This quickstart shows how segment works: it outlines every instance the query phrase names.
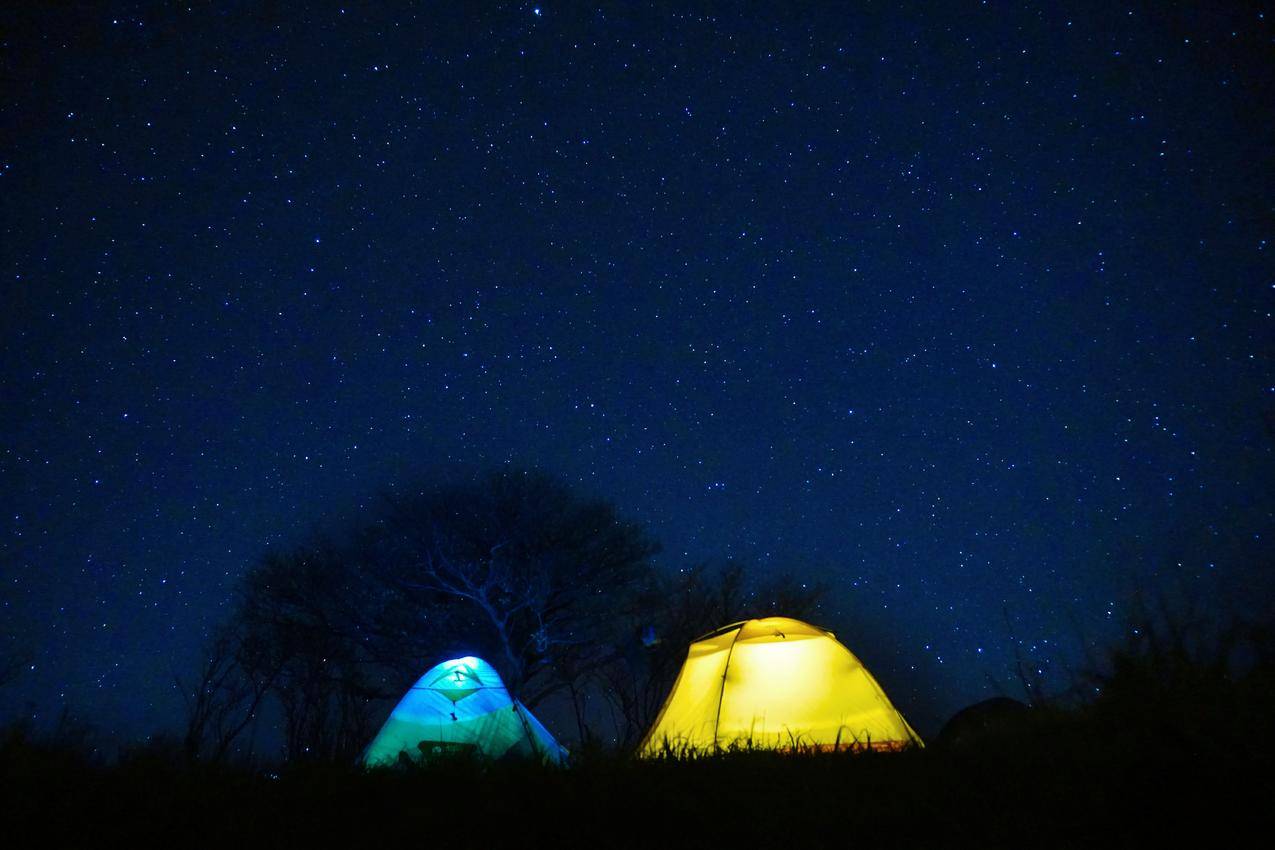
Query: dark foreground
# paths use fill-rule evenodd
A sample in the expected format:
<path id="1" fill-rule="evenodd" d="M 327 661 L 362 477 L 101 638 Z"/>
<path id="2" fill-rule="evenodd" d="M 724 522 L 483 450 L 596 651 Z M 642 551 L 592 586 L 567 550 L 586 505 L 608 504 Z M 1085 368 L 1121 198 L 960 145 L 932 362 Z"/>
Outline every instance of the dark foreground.
<path id="1" fill-rule="evenodd" d="M 1132 712 L 1033 713 L 957 743 L 894 754 L 817 754 L 794 756 L 755 752 L 684 761 L 637 762 L 612 755 L 580 756 L 570 769 L 460 761 L 423 768 L 373 772 L 313 765 L 272 772 L 185 763 L 156 749 L 136 751 L 112 765 L 94 764 L 72 751 L 9 735 L 0 754 L 3 828 L 7 846 L 162 844 L 297 846 L 302 840 L 325 846 L 377 847 L 390 842 L 437 848 L 765 846 L 1036 847 L 1179 846 L 1202 839 L 1206 847 L 1243 844 L 1251 827 L 1268 833 L 1275 804 L 1268 693 L 1243 705 L 1194 706 L 1192 718 L 1155 704 Z"/>
<path id="2" fill-rule="evenodd" d="M 1275 630 L 1263 628 L 1242 645 L 1227 637 L 1211 654 L 1192 652 L 1178 633 L 1139 629 L 1140 646 L 1112 652 L 1104 673 L 1090 676 L 1085 698 L 1031 709 L 1006 699 L 961 713 L 929 747 L 894 754 L 734 752 L 713 757 L 639 762 L 614 753 L 577 751 L 570 767 L 554 768 L 527 763 L 485 763 L 465 759 L 367 772 L 348 766 L 310 764 L 271 769 L 191 762 L 162 744 L 131 749 L 109 764 L 94 759 L 68 735 L 37 739 L 16 728 L 0 733 L 0 846 L 278 846 L 420 847 L 472 850 L 495 847 L 748 847 L 1211 847 L 1268 846 L 1275 819 Z"/>

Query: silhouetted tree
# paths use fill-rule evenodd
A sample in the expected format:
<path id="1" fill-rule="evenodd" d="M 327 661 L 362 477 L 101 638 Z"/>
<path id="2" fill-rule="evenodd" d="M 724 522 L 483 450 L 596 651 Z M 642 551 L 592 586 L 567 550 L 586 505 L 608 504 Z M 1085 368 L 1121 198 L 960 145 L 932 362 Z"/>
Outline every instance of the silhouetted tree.
<path id="1" fill-rule="evenodd" d="M 177 679 L 176 684 L 185 701 L 186 725 L 181 744 L 184 753 L 189 759 L 219 762 L 225 760 L 256 720 L 259 712 L 277 677 L 278 669 L 264 660 L 274 654 L 251 635 L 237 631 L 236 623 L 223 625 L 214 632 L 205 647 L 205 657 L 196 681 L 189 686 Z"/>
<path id="2" fill-rule="evenodd" d="M 366 744 L 372 729 L 372 711 L 375 701 L 390 695 L 378 682 L 382 678 L 368 638 L 367 622 L 376 621 L 377 588 L 346 553 L 328 545 L 297 549 L 288 555 L 270 555 L 244 577 L 235 624 L 241 646 L 255 649 L 250 655 L 240 653 L 239 662 L 253 681 L 267 681 L 283 712 L 285 753 L 289 759 L 350 759 Z"/>
<path id="3" fill-rule="evenodd" d="M 559 480 L 538 472 L 502 471 L 474 481 L 388 498 L 384 512 L 362 538 L 362 548 L 379 577 L 415 611 L 434 612 L 472 627 L 471 638 L 501 673 L 511 693 L 530 706 L 559 689 L 575 687 L 607 655 L 617 633 L 616 617 L 654 580 L 649 558 L 659 549 L 639 525 L 622 520 L 609 502 L 581 497 Z"/>

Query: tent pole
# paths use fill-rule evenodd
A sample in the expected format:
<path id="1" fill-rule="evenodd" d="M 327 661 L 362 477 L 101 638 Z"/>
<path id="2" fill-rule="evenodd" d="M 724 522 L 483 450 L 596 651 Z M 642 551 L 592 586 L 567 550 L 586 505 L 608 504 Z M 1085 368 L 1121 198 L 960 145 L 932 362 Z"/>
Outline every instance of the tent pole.
<path id="1" fill-rule="evenodd" d="M 733 650 L 739 636 L 742 632 L 743 624 L 741 623 L 732 640 L 723 670 L 721 685 L 714 727 L 714 752 L 719 751 L 718 739 L 719 735 L 720 717 L 725 685 L 731 659 L 733 655 Z"/>
<path id="2" fill-rule="evenodd" d="M 525 717 L 521 702 L 510 697 L 515 712 L 519 718 L 525 735 L 533 753 L 538 756 L 543 757 L 546 755 L 541 750 L 535 738 Z"/>

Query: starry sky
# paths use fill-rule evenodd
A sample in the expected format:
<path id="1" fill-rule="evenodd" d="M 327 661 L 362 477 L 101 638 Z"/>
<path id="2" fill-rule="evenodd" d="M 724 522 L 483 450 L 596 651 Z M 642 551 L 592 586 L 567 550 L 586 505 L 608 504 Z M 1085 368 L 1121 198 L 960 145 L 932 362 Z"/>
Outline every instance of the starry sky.
<path id="1" fill-rule="evenodd" d="M 172 727 L 181 707 L 171 679 L 190 670 L 241 572 L 268 547 L 291 545 L 356 510 L 386 488 L 448 466 L 543 466 L 650 525 L 669 569 L 729 555 L 829 584 L 824 616 L 923 729 L 1012 679 L 1016 658 L 1063 680 L 1087 647 L 1110 641 L 1135 590 L 1180 593 L 1215 610 L 1261 610 L 1271 603 L 1275 396 L 1272 366 L 1275 14 L 1261 5 L 989 2 L 717 5 L 420 3 L 15 4 L 0 27 L 0 599 L 7 637 L 31 662 L 0 694 L 0 717 L 54 718 L 64 704 L 120 737 Z"/>

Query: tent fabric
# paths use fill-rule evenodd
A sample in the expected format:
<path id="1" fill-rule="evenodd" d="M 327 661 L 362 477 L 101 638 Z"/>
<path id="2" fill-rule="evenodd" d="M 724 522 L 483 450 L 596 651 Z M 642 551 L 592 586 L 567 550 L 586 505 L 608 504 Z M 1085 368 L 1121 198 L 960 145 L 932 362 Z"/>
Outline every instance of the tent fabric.
<path id="1" fill-rule="evenodd" d="M 528 757 L 561 763 L 567 754 L 544 726 L 518 701 L 512 698 L 494 668 L 482 659 L 469 656 L 443 662 L 427 671 L 398 703 L 363 755 L 363 763 L 368 766 L 395 764 L 403 753 L 412 758 L 426 758 L 451 752 L 470 750 L 489 758 Z"/>
<path id="2" fill-rule="evenodd" d="M 706 635 L 691 644 L 684 665 L 653 726 L 638 749 L 641 756 L 711 751 L 738 746 L 772 749 L 816 748 L 821 749 L 895 749 L 922 742 L 860 661 L 828 631 L 784 616 L 738 622 Z"/>

